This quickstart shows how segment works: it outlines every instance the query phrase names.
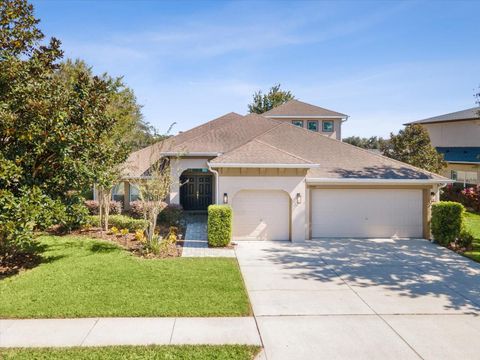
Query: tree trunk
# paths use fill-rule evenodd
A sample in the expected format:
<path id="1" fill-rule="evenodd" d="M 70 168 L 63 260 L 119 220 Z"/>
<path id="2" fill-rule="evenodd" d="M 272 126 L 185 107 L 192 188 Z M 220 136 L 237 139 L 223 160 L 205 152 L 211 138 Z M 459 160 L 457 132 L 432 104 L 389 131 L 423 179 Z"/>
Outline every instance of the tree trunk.
<path id="1" fill-rule="evenodd" d="M 103 231 L 108 231 L 108 221 L 110 208 L 111 190 L 100 187 L 98 188 L 99 202 L 99 208 L 100 226 Z"/>

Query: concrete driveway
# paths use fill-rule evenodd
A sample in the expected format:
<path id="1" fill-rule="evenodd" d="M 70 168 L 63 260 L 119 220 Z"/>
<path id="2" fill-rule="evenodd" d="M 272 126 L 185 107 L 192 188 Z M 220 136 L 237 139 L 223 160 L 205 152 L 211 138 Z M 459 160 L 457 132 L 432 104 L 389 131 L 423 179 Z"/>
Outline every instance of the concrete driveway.
<path id="1" fill-rule="evenodd" d="M 297 244 L 286 242 L 241 242 L 237 247 L 236 252 L 249 294 L 268 360 L 289 359 L 436 359 L 480 359 L 480 265 L 425 240 L 324 239 Z"/>

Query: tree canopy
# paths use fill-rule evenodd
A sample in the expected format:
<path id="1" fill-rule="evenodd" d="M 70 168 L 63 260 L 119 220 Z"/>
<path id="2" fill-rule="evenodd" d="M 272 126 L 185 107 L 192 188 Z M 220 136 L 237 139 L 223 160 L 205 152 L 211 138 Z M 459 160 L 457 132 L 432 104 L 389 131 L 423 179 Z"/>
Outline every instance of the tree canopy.
<path id="1" fill-rule="evenodd" d="M 398 160 L 435 173 L 439 173 L 446 165 L 442 155 L 438 153 L 432 145 L 427 131 L 422 125 L 416 124 L 408 125 L 396 135 L 391 133 L 389 141 L 383 145 L 381 150 L 385 156 Z"/>
<path id="2" fill-rule="evenodd" d="M 0 245 L 14 238 L 22 238 L 21 231 L 25 228 L 31 231 L 49 209 L 38 209 L 42 205 L 55 207 L 55 211 L 60 211 L 60 204 L 66 206 L 66 214 L 74 220 L 83 213 L 78 195 L 88 190 L 95 182 L 109 188 L 119 171 L 119 167 L 126 159 L 134 143 L 133 135 L 143 125 L 140 108 L 131 89 L 124 84 L 122 78 L 113 78 L 107 74 L 97 75 L 82 61 L 64 61 L 60 41 L 54 38 L 46 42 L 43 34 L 37 26 L 40 21 L 34 17 L 33 8 L 26 0 L 7 0 L 0 3 L 0 212 L 5 216 L 19 216 L 12 209 L 36 209 L 27 211 L 33 216 L 26 216 L 23 222 L 5 218 L 0 226 Z"/>
<path id="3" fill-rule="evenodd" d="M 382 146 L 386 143 L 387 140 L 386 140 L 381 137 L 373 136 L 369 138 L 362 137 L 356 136 L 351 136 L 346 138 L 342 139 L 343 142 L 348 143 L 352 145 L 366 149 L 373 150 L 380 150 Z"/>
<path id="4" fill-rule="evenodd" d="M 269 91 L 265 94 L 260 90 L 254 93 L 252 103 L 249 104 L 248 107 L 250 113 L 254 113 L 261 114 L 273 108 L 283 104 L 290 100 L 295 98 L 293 94 L 289 91 L 281 90 L 281 84 L 277 84 L 272 86 Z"/>

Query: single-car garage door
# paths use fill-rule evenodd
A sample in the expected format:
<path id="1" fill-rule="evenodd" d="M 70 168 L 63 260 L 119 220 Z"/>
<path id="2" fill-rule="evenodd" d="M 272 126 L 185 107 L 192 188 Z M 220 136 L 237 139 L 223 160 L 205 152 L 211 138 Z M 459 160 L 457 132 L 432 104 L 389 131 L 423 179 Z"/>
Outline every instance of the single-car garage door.
<path id="1" fill-rule="evenodd" d="M 312 237 L 397 237 L 423 237 L 423 201 L 422 190 L 418 189 L 312 189 L 311 207 L 312 211 Z"/>
<path id="2" fill-rule="evenodd" d="M 289 240 L 289 212 L 290 203 L 289 196 L 284 191 L 268 190 L 242 190 L 236 194 L 232 202 L 233 214 L 233 240 Z"/>

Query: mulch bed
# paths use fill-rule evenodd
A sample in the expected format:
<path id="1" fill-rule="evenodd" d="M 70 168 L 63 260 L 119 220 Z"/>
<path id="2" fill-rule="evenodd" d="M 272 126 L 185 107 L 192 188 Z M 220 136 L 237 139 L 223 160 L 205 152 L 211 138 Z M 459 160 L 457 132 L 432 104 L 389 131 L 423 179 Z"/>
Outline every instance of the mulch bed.
<path id="1" fill-rule="evenodd" d="M 21 253 L 10 256 L 6 256 L 0 257 L 0 280 L 15 275 L 24 270 L 31 269 L 35 267 L 40 264 L 42 260 L 41 256 L 35 254 Z"/>
<path id="2" fill-rule="evenodd" d="M 147 258 L 165 258 L 180 257 L 182 253 L 182 242 L 178 240 L 176 244 L 168 244 L 165 251 L 157 255 L 152 253 L 146 252 L 144 248 L 144 245 L 135 238 L 135 234 L 129 233 L 125 235 L 115 235 L 112 233 L 103 231 L 99 228 L 92 228 L 88 229 L 73 232 L 73 234 L 84 236 L 91 238 L 105 240 L 113 242 L 119 245 L 133 254 L 140 257 Z M 158 227 L 159 234 L 164 237 L 168 234 L 168 230 L 164 227 Z"/>

